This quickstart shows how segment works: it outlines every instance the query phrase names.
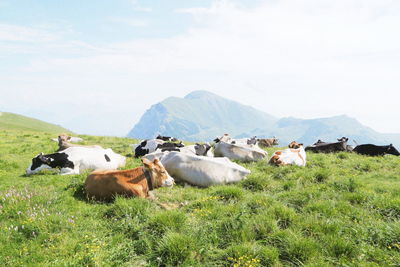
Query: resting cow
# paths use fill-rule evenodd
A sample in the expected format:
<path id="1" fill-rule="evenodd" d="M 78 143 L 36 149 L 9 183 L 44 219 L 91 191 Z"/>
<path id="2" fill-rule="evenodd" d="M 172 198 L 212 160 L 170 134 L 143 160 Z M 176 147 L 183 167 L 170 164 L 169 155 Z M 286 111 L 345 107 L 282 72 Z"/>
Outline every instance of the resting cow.
<path id="1" fill-rule="evenodd" d="M 161 152 L 170 151 L 168 152 L 174 151 L 179 152 L 192 154 L 200 156 L 208 156 L 213 157 L 213 154 L 211 150 L 211 146 L 207 143 L 203 144 L 200 144 L 196 143 L 195 145 L 191 145 L 182 147 L 159 148 L 155 151 L 157 152 Z"/>
<path id="2" fill-rule="evenodd" d="M 258 139 L 258 144 L 262 147 L 273 147 L 274 145 L 278 145 L 279 143 L 277 138 L 265 138 L 263 139 Z"/>
<path id="3" fill-rule="evenodd" d="M 231 144 L 242 145 L 242 146 L 249 145 L 256 145 L 258 141 L 258 140 L 255 136 L 251 138 L 246 138 L 234 139 L 229 136 L 229 134 L 224 134 L 224 135 L 215 139 L 214 140 L 215 143 L 224 142 Z"/>
<path id="4" fill-rule="evenodd" d="M 251 138 L 232 139 L 230 143 L 232 144 L 245 145 L 256 145 L 258 141 L 257 140 L 256 136 L 255 136 Z"/>
<path id="5" fill-rule="evenodd" d="M 250 171 L 226 158 L 213 158 L 182 153 L 176 152 L 171 152 L 163 157 L 162 157 L 161 161 L 170 175 L 176 179 L 194 185 L 204 187 L 220 184 L 224 184 L 237 182 L 245 178 L 246 175 L 250 174 Z"/>
<path id="6" fill-rule="evenodd" d="M 142 158 L 143 167 L 138 167 L 134 169 L 126 170 L 113 170 L 105 171 L 101 170 L 92 172 L 87 178 L 84 185 L 86 193 L 89 198 L 93 198 L 101 200 L 112 200 L 116 195 L 120 195 L 128 197 L 132 197 L 136 196 L 142 198 L 147 198 L 152 197 L 149 192 L 158 187 L 172 187 L 174 183 L 174 179 L 170 176 L 158 159 L 151 161 Z"/>
<path id="7" fill-rule="evenodd" d="M 59 135 L 58 138 L 58 144 L 59 148 L 58 148 L 57 152 L 64 150 L 70 147 L 78 147 L 95 148 L 102 148 L 101 146 L 97 145 L 81 145 L 69 143 L 69 140 L 71 140 L 71 137 L 67 135 Z"/>
<path id="8" fill-rule="evenodd" d="M 165 141 L 174 142 L 178 141 L 179 140 L 173 137 L 163 136 L 159 135 L 155 138 L 157 139 Z"/>
<path id="9" fill-rule="evenodd" d="M 239 160 L 243 162 L 248 162 L 257 161 L 262 159 L 266 157 L 268 153 L 260 148 L 256 145 L 241 145 L 231 144 L 221 141 L 214 145 L 214 153 L 215 157 L 226 157 L 233 160 Z"/>
<path id="10" fill-rule="evenodd" d="M 335 152 L 346 151 L 351 150 L 349 146 L 349 150 L 347 144 L 348 138 L 344 137 L 343 137 L 339 139 L 338 140 L 337 138 L 338 142 L 330 143 L 323 142 L 320 140 L 316 143 L 312 145 L 305 148 L 305 151 L 310 151 L 318 153 L 330 153 Z"/>
<path id="11" fill-rule="evenodd" d="M 71 174 L 79 174 L 81 170 L 90 169 L 116 169 L 125 165 L 125 157 L 113 152 L 111 148 L 105 149 L 79 147 L 71 147 L 59 152 L 45 155 L 41 153 L 32 159 L 31 165 L 27 168 L 26 172 L 28 175 L 33 174 L 45 169 L 60 169 L 60 174 L 64 175 Z"/>
<path id="12" fill-rule="evenodd" d="M 147 154 L 143 157 L 153 161 L 156 158 L 161 159 L 170 152 L 174 151 L 175 152 L 185 153 L 188 154 L 200 156 L 214 157 L 214 155 L 212 151 L 211 152 L 211 147 L 210 145 L 206 143 L 207 144 L 201 144 L 191 145 L 180 148 L 178 148 L 171 150 L 166 149 L 166 150 L 157 149 L 155 152 Z"/>
<path id="13" fill-rule="evenodd" d="M 392 144 L 384 146 L 379 146 L 371 144 L 362 144 L 364 145 L 359 145 L 354 148 L 353 151 L 359 154 L 373 156 L 382 156 L 386 154 L 391 154 L 396 156 L 400 156 L 399 152 Z"/>
<path id="14" fill-rule="evenodd" d="M 135 155 L 136 158 L 141 157 L 154 152 L 158 149 L 168 149 L 172 150 L 176 148 L 184 147 L 184 143 L 183 145 L 182 142 L 178 143 L 165 142 L 165 141 L 158 139 L 152 139 L 150 140 L 145 140 L 140 143 L 141 144 L 136 144 L 132 145 L 132 149 Z"/>
<path id="15" fill-rule="evenodd" d="M 230 134 L 224 134 L 224 135 L 213 140 L 216 144 L 217 143 L 221 141 L 228 143 L 230 143 L 233 139 L 228 135 Z"/>
<path id="16" fill-rule="evenodd" d="M 302 144 L 300 144 L 296 142 L 291 142 L 288 149 L 277 151 L 275 152 L 269 161 L 269 164 L 279 166 L 290 165 L 305 166 L 306 164 L 306 154 Z"/>

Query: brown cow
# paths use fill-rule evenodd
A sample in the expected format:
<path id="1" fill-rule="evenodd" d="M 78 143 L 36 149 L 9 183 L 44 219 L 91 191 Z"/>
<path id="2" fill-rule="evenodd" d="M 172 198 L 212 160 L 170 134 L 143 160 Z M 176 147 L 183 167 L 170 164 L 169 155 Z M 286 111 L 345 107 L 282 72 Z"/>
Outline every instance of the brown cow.
<path id="1" fill-rule="evenodd" d="M 268 138 L 266 139 L 257 139 L 258 143 L 261 147 L 271 147 L 275 145 L 276 145 L 280 144 L 278 143 L 278 139 L 276 138 Z"/>
<path id="2" fill-rule="evenodd" d="M 157 187 L 172 187 L 174 183 L 174 179 L 169 175 L 159 160 L 150 161 L 146 158 L 142 158 L 143 167 L 138 167 L 134 169 L 126 170 L 112 170 L 94 171 L 88 176 L 85 182 L 85 187 L 86 193 L 89 198 L 93 198 L 101 200 L 112 200 L 116 195 L 120 195 L 128 197 L 136 196 L 142 198 L 152 198 L 152 195 L 148 193 Z"/>
<path id="3" fill-rule="evenodd" d="M 57 152 L 64 150 L 70 147 L 80 147 L 97 148 L 102 148 L 101 146 L 97 145 L 83 145 L 73 144 L 68 141 L 71 139 L 71 136 L 69 136 L 66 134 L 60 134 L 58 137 L 58 144 L 59 148 L 58 148 Z"/>
<path id="4" fill-rule="evenodd" d="M 289 144 L 288 149 L 277 151 L 274 153 L 269 162 L 269 164 L 279 166 L 291 165 L 304 166 L 306 165 L 306 154 L 302 144 L 298 143 L 294 141 Z"/>

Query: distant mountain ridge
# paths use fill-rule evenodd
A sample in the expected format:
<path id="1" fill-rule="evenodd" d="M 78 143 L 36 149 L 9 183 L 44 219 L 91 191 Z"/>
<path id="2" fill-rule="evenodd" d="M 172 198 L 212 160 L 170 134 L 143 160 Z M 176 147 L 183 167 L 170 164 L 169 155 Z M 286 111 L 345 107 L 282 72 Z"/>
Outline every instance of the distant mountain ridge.
<path id="1" fill-rule="evenodd" d="M 327 141 L 333 141 L 340 137 L 345 136 L 360 143 L 369 143 L 384 144 L 393 143 L 400 147 L 400 134 L 385 134 L 379 133 L 368 127 L 363 125 L 355 119 L 344 115 L 326 118 L 308 119 L 302 119 L 290 117 L 280 119 L 266 113 L 206 91 L 195 91 L 182 98 L 170 97 L 161 102 L 154 105 L 146 111 L 140 120 L 129 133 L 128 137 L 144 139 L 153 138 L 158 134 L 176 137 L 183 140 L 192 141 L 209 141 L 222 134 L 228 133 L 235 137 L 247 137 L 255 135 L 259 137 L 270 137 L 275 136 L 279 138 L 282 145 L 294 140 L 309 144 L 314 143 L 318 138 Z"/>
<path id="2" fill-rule="evenodd" d="M 70 133 L 72 132 L 58 125 L 53 124 L 49 123 L 36 119 L 21 115 L 7 112 L 0 112 L 0 130 L 18 130 L 35 131 L 55 133 Z"/>

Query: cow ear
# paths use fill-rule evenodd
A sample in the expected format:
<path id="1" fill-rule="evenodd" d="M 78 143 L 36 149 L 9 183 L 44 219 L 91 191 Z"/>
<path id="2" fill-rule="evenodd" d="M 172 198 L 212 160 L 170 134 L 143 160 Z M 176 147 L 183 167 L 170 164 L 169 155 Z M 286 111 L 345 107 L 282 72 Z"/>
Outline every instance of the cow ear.
<path id="1" fill-rule="evenodd" d="M 153 163 L 149 160 L 146 158 L 142 158 L 141 160 L 143 164 L 146 168 L 150 168 Z"/>

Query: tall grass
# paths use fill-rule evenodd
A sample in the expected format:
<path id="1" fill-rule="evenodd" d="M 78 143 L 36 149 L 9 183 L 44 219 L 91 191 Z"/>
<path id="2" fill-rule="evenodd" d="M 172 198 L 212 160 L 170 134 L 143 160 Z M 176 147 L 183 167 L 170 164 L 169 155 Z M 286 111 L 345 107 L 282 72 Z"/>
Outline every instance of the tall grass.
<path id="1" fill-rule="evenodd" d="M 57 144 L 49 140 L 52 134 L 7 130 L 1 130 L 0 135 L 0 264 L 4 266 L 223 266 L 400 266 L 400 179 L 399 170 L 400 158 L 389 156 L 375 158 L 343 153 L 326 155 L 308 153 L 307 167 L 289 167 L 280 168 L 267 165 L 265 161 L 245 164 L 253 173 L 239 184 L 201 188 L 179 185 L 171 189 L 156 189 L 157 201 L 119 198 L 109 204 L 85 199 L 82 185 L 87 174 L 64 176 L 47 173 L 26 177 L 23 173 L 33 157 L 40 152 L 50 153 L 56 150 Z M 129 157 L 125 168 L 139 167 L 140 161 L 132 158 L 129 145 L 133 140 L 121 138 L 83 136 L 86 144 L 99 144 Z M 170 204 L 174 209 L 166 210 L 161 207 L 160 202 Z"/>

